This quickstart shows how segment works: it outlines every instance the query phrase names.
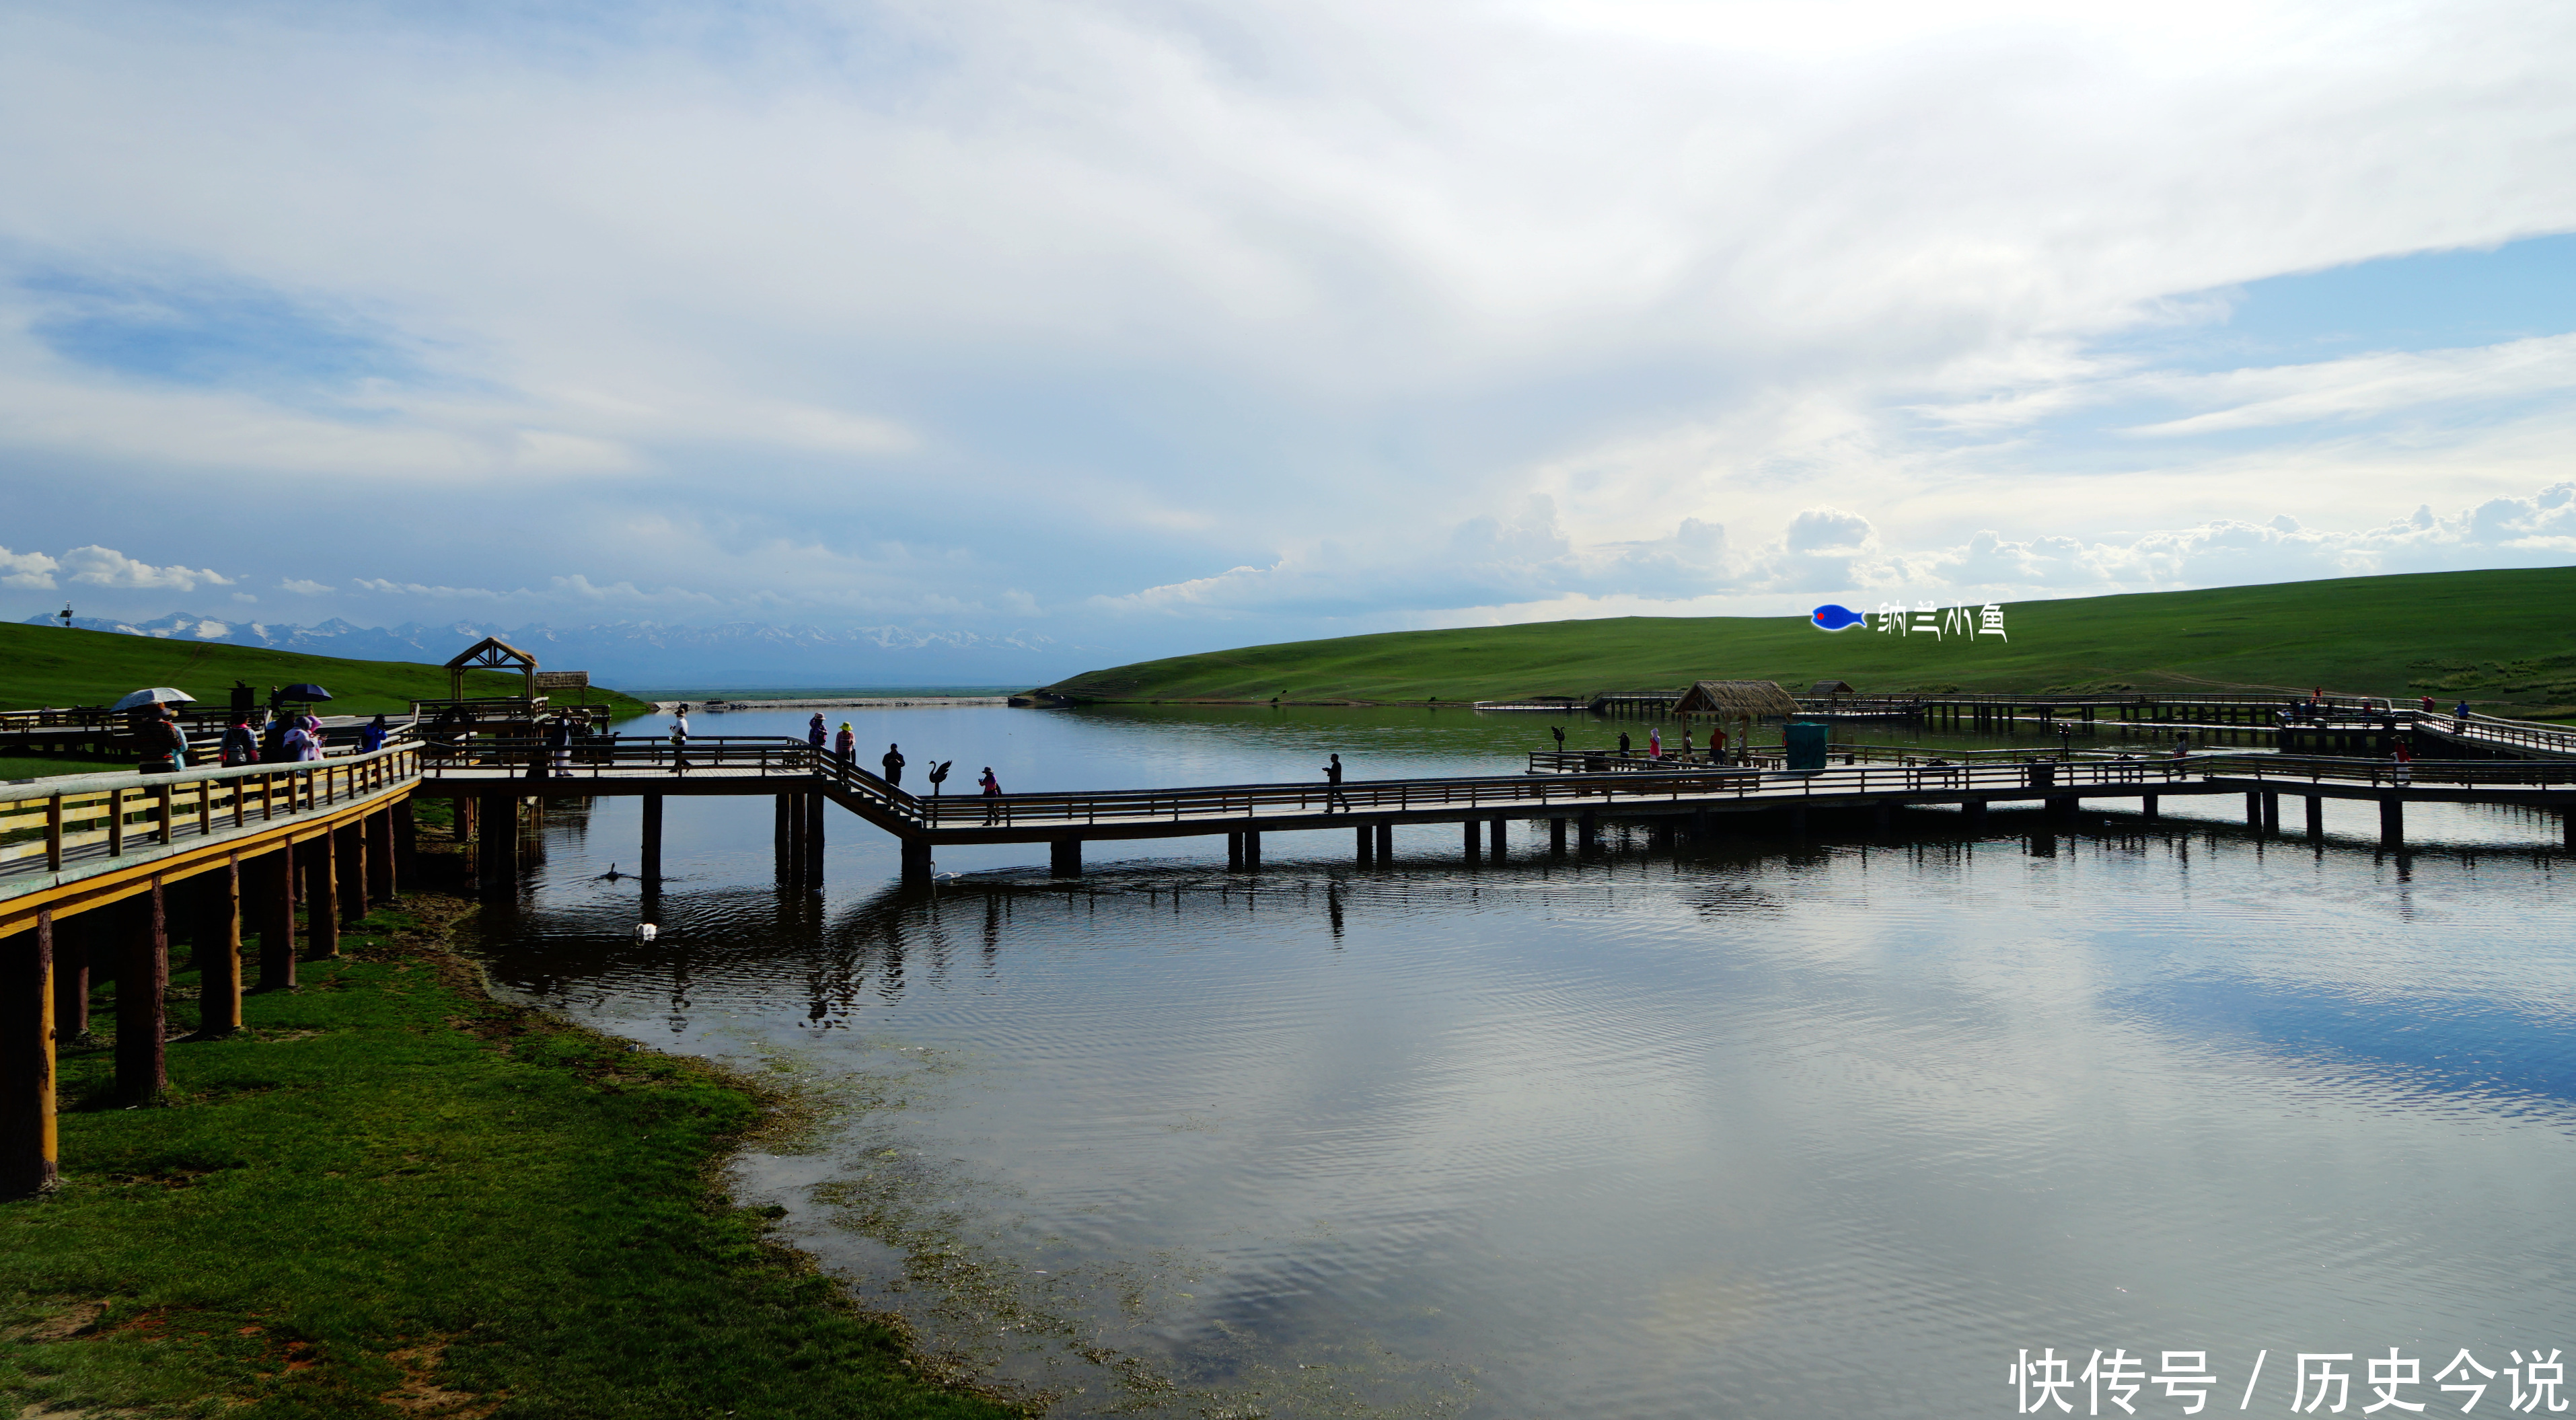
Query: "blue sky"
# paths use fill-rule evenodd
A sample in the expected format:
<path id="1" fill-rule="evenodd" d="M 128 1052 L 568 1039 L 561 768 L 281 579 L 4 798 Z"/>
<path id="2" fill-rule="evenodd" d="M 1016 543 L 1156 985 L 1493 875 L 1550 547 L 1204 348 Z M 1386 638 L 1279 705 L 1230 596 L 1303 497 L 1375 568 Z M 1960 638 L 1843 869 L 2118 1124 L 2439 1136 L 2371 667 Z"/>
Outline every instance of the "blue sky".
<path id="1" fill-rule="evenodd" d="M 2057 596 L 2372 572 L 2576 562 L 2576 91 L 2576 10 L 2541 3 L 2180 5 L 2132 15 L 2036 4 L 1334 3 L 762 3 L 575 8 L 104 4 L 0 7 L 0 591 L 23 606 L 297 622 L 747 620 L 1042 637 L 1097 661 L 1350 631 L 1608 614 L 1793 614 L 1815 604 Z"/>

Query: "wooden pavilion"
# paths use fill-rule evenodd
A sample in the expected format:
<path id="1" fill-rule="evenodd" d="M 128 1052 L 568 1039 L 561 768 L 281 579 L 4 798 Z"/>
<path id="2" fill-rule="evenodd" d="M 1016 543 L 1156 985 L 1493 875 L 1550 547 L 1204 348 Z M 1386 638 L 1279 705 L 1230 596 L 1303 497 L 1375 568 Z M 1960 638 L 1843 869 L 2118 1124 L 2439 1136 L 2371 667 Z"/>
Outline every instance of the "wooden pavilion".
<path id="1" fill-rule="evenodd" d="M 476 669 L 517 670 L 523 674 L 523 698 L 532 702 L 536 699 L 538 662 L 534 656 L 497 638 L 488 636 L 446 663 L 451 675 L 451 701 L 465 701 L 465 679 L 467 671 Z"/>
<path id="2" fill-rule="evenodd" d="M 1721 728 L 1740 723 L 1741 735 L 1736 742 L 1739 747 L 1749 747 L 1755 727 L 1766 717 L 1793 717 L 1800 712 L 1796 700 L 1775 682 L 1747 680 L 1695 681 L 1673 704 L 1673 714 L 1687 721 L 1691 716 L 1706 716 L 1716 720 Z"/>

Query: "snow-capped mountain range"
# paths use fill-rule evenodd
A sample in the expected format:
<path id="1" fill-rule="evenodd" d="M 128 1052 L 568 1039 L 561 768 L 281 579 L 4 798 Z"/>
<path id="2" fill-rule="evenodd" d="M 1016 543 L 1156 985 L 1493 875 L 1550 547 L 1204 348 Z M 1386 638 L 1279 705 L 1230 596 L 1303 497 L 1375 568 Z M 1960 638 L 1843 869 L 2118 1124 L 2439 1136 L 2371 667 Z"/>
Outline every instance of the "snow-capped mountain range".
<path id="1" fill-rule="evenodd" d="M 1075 670 L 1097 653 L 1027 633 L 924 632 L 890 626 L 840 630 L 746 622 L 702 626 L 618 622 L 563 628 L 535 624 L 514 628 L 470 622 L 363 627 L 338 618 L 303 626 L 175 613 L 143 622 L 75 616 L 73 627 L 151 637 L 250 646 L 346 658 L 441 663 L 488 634 L 531 652 L 545 669 L 588 670 L 596 683 L 623 689 L 902 686 L 969 684 L 1034 685 Z M 60 617 L 27 617 L 28 624 L 61 624 Z"/>

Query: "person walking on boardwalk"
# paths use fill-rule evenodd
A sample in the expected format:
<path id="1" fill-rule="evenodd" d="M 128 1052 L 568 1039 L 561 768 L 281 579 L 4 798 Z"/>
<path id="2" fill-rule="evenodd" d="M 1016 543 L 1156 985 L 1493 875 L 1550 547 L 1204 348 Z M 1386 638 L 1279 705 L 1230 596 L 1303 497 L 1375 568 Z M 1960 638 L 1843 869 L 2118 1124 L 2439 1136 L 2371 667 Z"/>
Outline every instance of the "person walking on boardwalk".
<path id="1" fill-rule="evenodd" d="M 175 773 L 187 768 L 188 746 L 184 732 L 167 705 L 160 705 L 140 720 L 137 736 L 146 751 L 147 759 L 140 769 L 144 773 Z"/>
<path id="2" fill-rule="evenodd" d="M 807 731 L 807 741 L 812 748 L 818 752 L 823 750 L 827 741 L 828 733 L 824 716 L 819 710 L 811 715 Z M 845 750 L 843 758 L 850 758 L 849 753 Z M 842 728 L 846 732 L 849 728 L 846 722 Z"/>
<path id="3" fill-rule="evenodd" d="M 2463 698 L 2454 707 L 2454 733 L 2465 733 L 2472 713 L 2469 703 Z"/>
<path id="4" fill-rule="evenodd" d="M 686 756 L 689 736 L 684 714 L 674 720 L 669 737 L 675 773 L 684 776 L 689 766 Z"/>
<path id="5" fill-rule="evenodd" d="M 558 776 L 568 776 L 571 768 L 571 754 L 572 726 L 569 714 L 558 714 L 549 724 L 545 734 L 545 744 L 553 773 Z"/>
<path id="6" fill-rule="evenodd" d="M 984 823 L 988 825 L 999 825 L 1001 811 L 1000 798 L 1002 791 L 992 768 L 985 765 L 979 781 L 986 805 Z"/>
<path id="7" fill-rule="evenodd" d="M 1648 754 L 1650 759 L 1661 759 L 1661 747 L 1660 726 L 1650 728 L 1648 747 Z"/>
<path id="8" fill-rule="evenodd" d="M 262 759 L 257 737 L 251 730 L 247 715 L 237 717 L 222 739 L 219 749 L 219 760 L 223 767 L 235 767 L 257 763 Z"/>
<path id="9" fill-rule="evenodd" d="M 1623 731 L 1618 735 L 1618 752 L 1621 758 L 1631 757 L 1631 738 L 1627 732 Z"/>
<path id="10" fill-rule="evenodd" d="M 2411 769 L 2411 750 L 2405 738 L 2392 738 L 2393 782 L 2400 786 L 2408 785 Z"/>
<path id="11" fill-rule="evenodd" d="M 855 735 L 853 727 L 849 722 L 842 722 L 835 738 L 833 752 L 844 764 L 853 764 L 855 760 Z M 820 718 L 818 714 L 814 731 L 814 742 L 817 748 L 821 747 Z"/>
<path id="12" fill-rule="evenodd" d="M 371 753 L 382 748 L 389 734 L 389 727 L 384 714 L 377 714 L 370 723 L 360 730 L 359 749 L 361 753 Z"/>
<path id="13" fill-rule="evenodd" d="M 908 760 L 899 752 L 899 745 L 890 742 L 888 751 L 881 759 L 884 779 L 890 787 L 899 787 L 902 771 Z"/>
<path id="14" fill-rule="evenodd" d="M 1329 755 L 1329 763 L 1321 768 L 1327 780 L 1328 790 L 1326 811 L 1329 815 L 1338 807 L 1341 811 L 1349 812 L 1349 804 L 1342 791 L 1343 767 L 1337 753 Z"/>

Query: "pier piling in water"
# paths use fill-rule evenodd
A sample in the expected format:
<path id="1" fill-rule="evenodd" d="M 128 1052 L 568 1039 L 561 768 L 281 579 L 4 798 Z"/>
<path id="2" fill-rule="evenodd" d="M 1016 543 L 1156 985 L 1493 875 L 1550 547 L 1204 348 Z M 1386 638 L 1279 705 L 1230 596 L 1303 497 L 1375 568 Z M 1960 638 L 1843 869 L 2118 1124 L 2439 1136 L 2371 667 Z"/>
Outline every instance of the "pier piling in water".
<path id="1" fill-rule="evenodd" d="M 1389 822 L 1381 822 L 1375 827 L 1378 864 L 1382 867 L 1391 866 L 1393 859 L 1393 824 Z"/>
<path id="2" fill-rule="evenodd" d="M 2322 841 L 2324 833 L 2323 824 L 2322 797 L 2314 794 L 2305 796 L 2305 820 L 2306 836 L 2311 843 Z"/>
<path id="3" fill-rule="evenodd" d="M 1987 804 L 1980 800 L 1971 800 L 1962 805 L 1963 815 L 1970 830 L 1982 830 L 1986 822 Z"/>
<path id="4" fill-rule="evenodd" d="M 647 882 L 658 882 L 662 875 L 664 795 L 657 793 L 647 793 L 642 796 L 641 873 Z"/>
<path id="5" fill-rule="evenodd" d="M 1562 858 L 1566 851 L 1566 821 L 1562 816 L 1549 818 L 1550 852 L 1551 858 Z"/>
<path id="6" fill-rule="evenodd" d="M 1499 814 L 1490 821 L 1489 842 L 1489 855 L 1498 864 L 1506 859 L 1506 818 Z"/>
<path id="7" fill-rule="evenodd" d="M 1369 825 L 1363 824 L 1355 827 L 1355 862 L 1362 867 L 1372 866 L 1374 838 L 1373 828 Z"/>
<path id="8" fill-rule="evenodd" d="M 2404 842 L 2403 799 L 2394 795 L 2382 796 L 2379 803 L 2382 847 L 2391 848 L 2402 847 Z"/>
<path id="9" fill-rule="evenodd" d="M 908 887 L 928 887 L 932 884 L 934 867 L 931 844 L 925 839 L 904 838 L 901 847 L 901 882 Z"/>
<path id="10" fill-rule="evenodd" d="M 1598 847 L 1599 838 L 1597 812 L 1587 808 L 1580 814 L 1578 822 L 1578 841 L 1580 850 L 1589 851 Z"/>
<path id="11" fill-rule="evenodd" d="M 2262 831 L 2266 837 L 2277 837 L 2280 831 L 2279 812 L 2279 796 L 2277 792 L 2267 791 L 2261 795 L 2262 805 Z"/>
<path id="12" fill-rule="evenodd" d="M 1244 870 L 1244 856 L 1243 833 L 1238 831 L 1227 833 L 1228 870 L 1238 872 Z"/>
<path id="13" fill-rule="evenodd" d="M 1469 864 L 1477 864 L 1480 860 L 1480 846 L 1479 823 L 1471 818 L 1464 822 L 1464 860 Z"/>
<path id="14" fill-rule="evenodd" d="M 2160 816 L 2159 796 L 2152 794 L 2142 795 L 2142 815 L 2147 822 L 2157 822 Z"/>
<path id="15" fill-rule="evenodd" d="M 2261 792 L 2249 790 L 2245 794 L 2245 809 L 2247 825 L 2259 834 L 2264 828 L 2262 797 Z"/>
<path id="16" fill-rule="evenodd" d="M 1247 830 L 1242 833 L 1244 869 L 1248 871 L 1258 871 L 1261 865 L 1261 833 L 1256 830 Z"/>
<path id="17" fill-rule="evenodd" d="M 826 843 L 825 812 L 826 799 L 819 792 L 797 795 L 802 805 L 803 830 L 799 837 L 803 881 L 808 890 L 821 889 L 824 879 L 824 851 Z"/>
<path id="18" fill-rule="evenodd" d="M 1050 840 L 1050 872 L 1052 876 L 1061 878 L 1080 877 L 1082 870 L 1082 839 L 1068 837 Z"/>

